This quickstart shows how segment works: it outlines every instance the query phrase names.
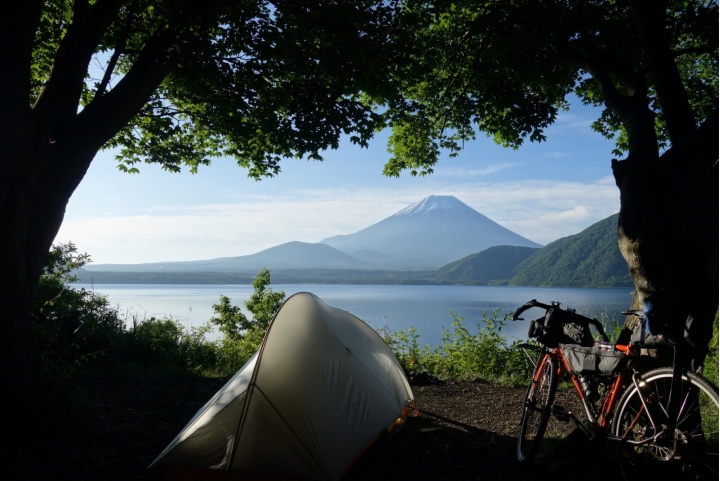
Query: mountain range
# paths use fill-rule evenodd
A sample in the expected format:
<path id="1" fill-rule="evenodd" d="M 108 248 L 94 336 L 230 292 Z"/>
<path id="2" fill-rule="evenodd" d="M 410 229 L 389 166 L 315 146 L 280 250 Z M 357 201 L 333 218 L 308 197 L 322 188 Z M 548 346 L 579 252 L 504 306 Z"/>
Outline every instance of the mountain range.
<path id="1" fill-rule="evenodd" d="M 589 287 L 623 287 L 633 285 L 626 264 L 620 254 L 617 241 L 617 214 L 600 221 L 578 234 L 560 239 L 543 247 L 500 226 L 452 196 L 431 196 L 367 228 L 352 234 L 328 238 L 318 243 L 289 242 L 248 256 L 230 257 L 199 261 L 122 265 L 90 265 L 76 272 L 81 282 L 110 283 L 249 283 L 260 268 L 270 268 L 275 283 L 445 284 L 493 284 Z M 443 261 L 452 256 L 457 260 Z M 499 245 L 492 242 L 508 242 Z"/>
<path id="2" fill-rule="evenodd" d="M 99 264 L 86 267 L 90 271 L 125 272 L 234 272 L 245 270 L 258 270 L 266 266 L 269 270 L 286 269 L 367 269 L 414 270 L 438 269 L 448 263 L 497 245 L 536 247 L 540 245 L 505 228 L 468 206 L 453 196 L 430 196 L 385 219 L 355 233 L 327 238 L 318 243 L 290 242 L 273 247 L 251 255 L 194 261 L 138 264 Z"/>

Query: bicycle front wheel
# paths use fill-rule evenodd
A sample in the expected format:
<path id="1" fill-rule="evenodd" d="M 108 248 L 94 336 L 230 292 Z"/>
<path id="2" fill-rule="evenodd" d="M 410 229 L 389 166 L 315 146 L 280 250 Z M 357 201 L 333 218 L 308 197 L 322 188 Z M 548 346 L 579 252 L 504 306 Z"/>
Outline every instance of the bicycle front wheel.
<path id="1" fill-rule="evenodd" d="M 538 452 L 547 426 L 558 382 L 557 360 L 545 353 L 539 362 L 529 386 L 524 401 L 517 447 L 517 459 L 522 463 L 530 462 Z"/>
<path id="2" fill-rule="evenodd" d="M 640 445 L 625 444 L 619 456 L 621 468 L 625 479 L 666 479 L 691 480 L 718 479 L 718 388 L 703 377 L 687 372 L 682 377 L 681 385 L 674 390 L 680 395 L 680 411 L 677 416 L 675 432 L 673 436 L 664 436 Z M 650 371 L 641 377 L 647 386 L 642 389 L 647 405 L 653 409 L 655 430 L 641 399 L 641 392 L 634 386 L 630 387 L 621 398 L 613 423 L 613 434 L 631 441 L 649 440 L 666 425 L 673 370 L 669 368 L 661 368 Z"/>

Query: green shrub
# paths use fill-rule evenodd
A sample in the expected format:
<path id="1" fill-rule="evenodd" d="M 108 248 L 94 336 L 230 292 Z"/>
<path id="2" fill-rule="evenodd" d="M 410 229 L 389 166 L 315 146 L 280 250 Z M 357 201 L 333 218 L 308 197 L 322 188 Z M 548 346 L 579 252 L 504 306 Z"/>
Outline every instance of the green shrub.
<path id="1" fill-rule="evenodd" d="M 252 329 L 247 331 L 242 339 L 223 339 L 215 344 L 217 349 L 217 361 L 215 367 L 215 371 L 216 375 L 226 377 L 234 375 L 252 356 L 260 347 L 264 337 L 265 332 L 259 329 Z"/>
<path id="2" fill-rule="evenodd" d="M 160 364 L 168 366 L 177 366 L 182 363 L 181 351 L 179 346 L 184 335 L 184 327 L 177 321 L 165 318 L 161 319 L 151 318 L 138 323 L 128 332 L 126 358 L 130 361 L 142 365 Z"/>
<path id="3" fill-rule="evenodd" d="M 125 333 L 123 360 L 143 366 L 152 366 L 173 371 L 181 371 L 207 375 L 214 375 L 219 356 L 217 345 L 206 340 L 206 336 L 213 328 L 208 324 L 200 327 L 186 328 L 182 323 L 170 318 L 152 318 L 141 321 L 134 320 L 132 328 Z"/>
<path id="4" fill-rule="evenodd" d="M 215 371 L 220 376 L 231 376 L 244 365 L 260 347 L 266 331 L 275 314 L 285 300 L 285 293 L 281 291 L 275 292 L 268 287 L 271 282 L 270 271 L 264 267 L 257 275 L 252 283 L 254 290 L 249 299 L 244 304 L 253 317 L 249 319 L 243 314 L 240 307 L 231 304 L 231 299 L 221 294 L 219 304 L 212 305 L 215 315 L 209 322 L 218 327 L 223 336 L 220 340 L 215 343 L 218 355 Z"/>
<path id="5" fill-rule="evenodd" d="M 242 339 L 246 333 L 255 330 L 265 333 L 273 317 L 284 301 L 286 294 L 282 291 L 275 292 L 268 287 L 271 282 L 270 271 L 266 268 L 262 268 L 252 282 L 254 290 L 249 299 L 244 303 L 247 310 L 254 316 L 249 320 L 242 312 L 241 308 L 231 304 L 231 299 L 221 294 L 219 303 L 212 306 L 215 316 L 210 319 L 211 324 L 218 326 L 226 341 L 237 341 Z"/>
<path id="6" fill-rule="evenodd" d="M 712 382 L 717 385 L 720 381 L 718 366 L 718 314 L 716 313 L 715 321 L 714 321 L 712 338 L 709 344 L 709 352 L 704 364 L 703 375 Z"/>
<path id="7" fill-rule="evenodd" d="M 253 315 L 252 319 L 248 319 L 238 306 L 232 305 L 229 297 L 223 295 L 213 307 L 215 315 L 209 322 L 199 327 L 187 328 L 177 321 L 170 318 L 141 320 L 133 319 L 132 326 L 124 335 L 124 360 L 144 366 L 156 366 L 164 369 L 177 370 L 210 376 L 232 376 L 244 365 L 259 348 L 271 319 L 284 300 L 285 294 L 281 291 L 277 293 L 268 288 L 270 281 L 270 272 L 266 269 L 262 269 L 253 281 L 254 291 L 245 305 Z M 216 325 L 223 337 L 214 342 L 207 340 L 207 335 L 213 330 Z"/>
<path id="8" fill-rule="evenodd" d="M 419 336 L 414 328 L 393 332 L 386 328 L 380 330 L 380 334 L 394 353 L 405 370 L 409 372 L 422 372 L 444 380 L 481 380 L 511 384 L 525 383 L 530 373 L 532 366 L 527 357 L 519 346 L 519 341 L 508 344 L 502 330 L 508 318 L 498 319 L 499 308 L 490 315 L 483 311 L 483 321 L 478 324 L 477 334 L 471 332 L 460 317 L 451 312 L 453 319 L 450 329 L 443 329 L 441 343 L 434 347 L 427 345 L 421 348 L 418 342 Z"/>
<path id="9" fill-rule="evenodd" d="M 405 370 L 409 372 L 416 371 L 427 371 L 425 353 L 429 346 L 421 348 L 418 342 L 419 335 L 414 327 L 410 327 L 406 330 L 392 331 L 387 327 L 383 327 L 377 330 L 385 342 L 393 352 L 398 360 Z"/>
<path id="10" fill-rule="evenodd" d="M 72 271 L 90 262 L 88 254 L 78 254 L 76 247 L 71 243 L 51 247 L 44 269 L 39 281 L 32 310 L 32 325 L 37 345 L 41 350 L 42 368 L 48 377 L 54 379 L 60 374 L 64 376 L 71 375 L 78 368 L 94 360 L 107 361 L 116 359 L 118 345 L 122 342 L 122 337 L 124 330 L 124 321 L 119 318 L 117 309 L 112 307 L 107 298 L 83 289 L 73 289 L 69 285 L 77 279 L 72 275 Z"/>

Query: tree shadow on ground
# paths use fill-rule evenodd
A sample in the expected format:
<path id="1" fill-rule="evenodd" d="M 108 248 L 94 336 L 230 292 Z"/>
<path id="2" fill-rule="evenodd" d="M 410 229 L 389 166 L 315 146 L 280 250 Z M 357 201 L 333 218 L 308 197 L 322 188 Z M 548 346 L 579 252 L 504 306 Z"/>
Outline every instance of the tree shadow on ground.
<path id="1" fill-rule="evenodd" d="M 427 411 L 422 411 L 420 418 L 412 419 L 404 429 L 364 456 L 343 479 L 347 481 L 461 480 L 494 480 L 499 479 L 533 481 L 555 480 L 582 481 L 598 480 L 619 475 L 617 463 L 604 457 L 601 449 L 578 431 L 554 444 L 552 450 L 539 457 L 529 466 L 521 466 L 516 459 L 516 447 L 517 439 L 513 436 L 498 434 Z"/>
<path id="2" fill-rule="evenodd" d="M 524 388 L 512 388 L 482 383 L 439 383 L 426 386 L 412 386 L 422 415 L 408 421 L 405 427 L 367 452 L 347 474 L 343 481 L 421 481 L 462 480 L 583 481 L 617 476 L 616 463 L 602 458 L 602 450 L 589 445 L 584 438 L 570 436 L 561 441 L 550 455 L 544 456 L 528 468 L 519 466 L 515 457 L 517 422 Z M 33 480 L 116 481 L 148 479 L 147 467 L 195 413 L 226 381 L 160 373 L 152 374 L 141 369 L 105 370 L 77 380 L 78 393 L 89 412 L 80 423 L 68 418 L 59 429 L 32 430 L 33 449 L 17 446 L 0 452 L 1 479 L 29 481 Z"/>

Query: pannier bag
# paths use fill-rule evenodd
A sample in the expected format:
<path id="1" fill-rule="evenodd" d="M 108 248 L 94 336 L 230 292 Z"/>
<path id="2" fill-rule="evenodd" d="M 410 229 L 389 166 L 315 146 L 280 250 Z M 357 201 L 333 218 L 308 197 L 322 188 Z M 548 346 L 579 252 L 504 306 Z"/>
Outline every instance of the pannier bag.
<path id="1" fill-rule="evenodd" d="M 619 373 L 622 366 L 622 362 L 625 357 L 622 352 L 602 350 L 597 347 L 589 347 L 579 346 L 575 344 L 561 344 L 560 347 L 573 372 L 579 375 L 586 374 L 594 374 L 606 376 L 613 376 Z"/>
<path id="2" fill-rule="evenodd" d="M 556 347 L 560 344 L 588 344 L 594 341 L 589 326 L 589 320 L 583 316 L 575 313 L 572 309 L 564 310 L 558 307 L 554 307 L 547 310 L 545 317 L 531 322 L 528 331 L 528 337 L 536 339 L 541 343 L 552 348 Z"/>

